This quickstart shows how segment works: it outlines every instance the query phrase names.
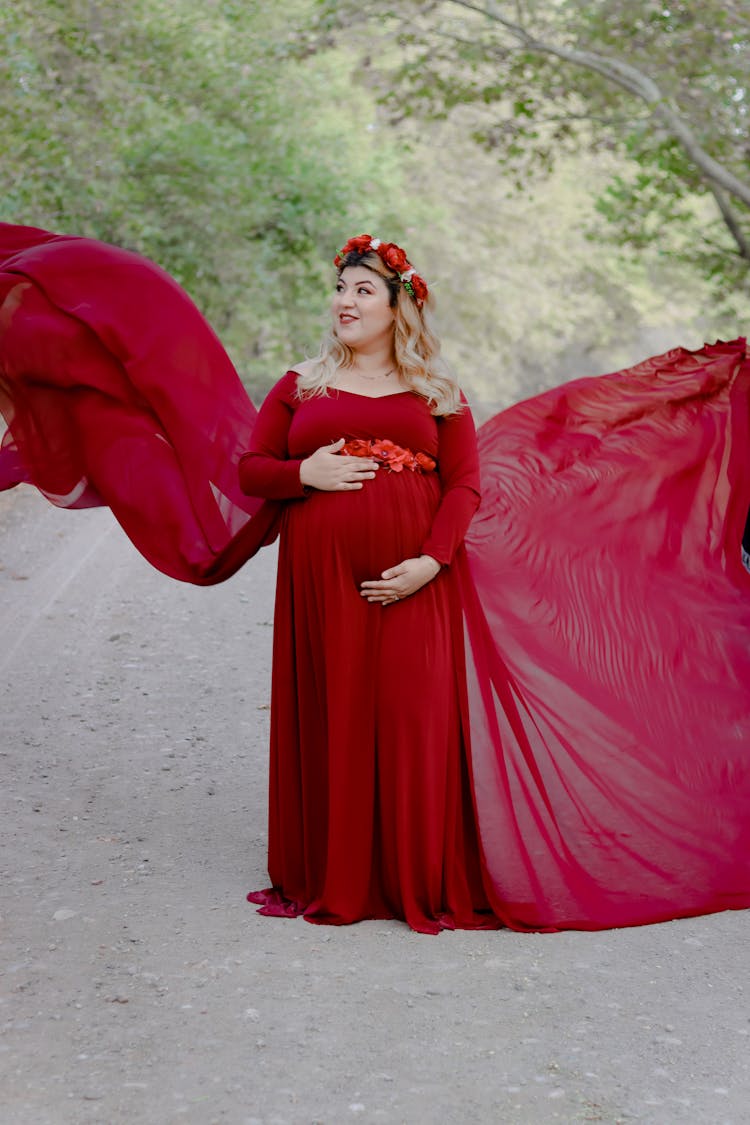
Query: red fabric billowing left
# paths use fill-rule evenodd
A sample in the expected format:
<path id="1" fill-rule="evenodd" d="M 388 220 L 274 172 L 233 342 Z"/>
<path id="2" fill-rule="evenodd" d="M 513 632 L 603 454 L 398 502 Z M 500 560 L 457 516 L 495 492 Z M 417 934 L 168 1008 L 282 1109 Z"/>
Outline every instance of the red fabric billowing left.
<path id="1" fill-rule="evenodd" d="M 279 506 L 248 498 L 239 489 L 237 464 L 247 445 L 257 413 L 221 344 L 183 290 L 158 266 L 134 254 L 87 239 L 51 235 L 38 229 L 0 224 L 0 406 L 8 425 L 0 453 L 0 489 L 25 481 L 35 485 L 54 503 L 64 508 L 107 504 L 139 551 L 156 567 L 171 577 L 203 585 L 224 580 L 275 534 Z"/>

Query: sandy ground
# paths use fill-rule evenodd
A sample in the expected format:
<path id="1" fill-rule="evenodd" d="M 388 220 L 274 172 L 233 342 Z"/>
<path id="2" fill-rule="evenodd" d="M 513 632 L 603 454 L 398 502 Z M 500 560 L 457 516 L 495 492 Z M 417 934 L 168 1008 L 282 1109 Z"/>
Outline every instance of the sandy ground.
<path id="1" fill-rule="evenodd" d="M 257 916 L 244 893 L 264 885 L 266 751 L 274 558 L 269 551 L 223 587 L 202 591 L 171 582 L 144 564 L 105 511 L 57 512 L 28 489 L 0 496 L 1 745 L 3 774 L 0 1119 L 3 1125 L 98 1125 L 383 1123 L 630 1122 L 688 1125 L 750 1122 L 749 913 L 737 913 L 601 934 L 521 935 L 508 932 L 417 935 L 398 922 L 373 922 L 337 929 Z"/>

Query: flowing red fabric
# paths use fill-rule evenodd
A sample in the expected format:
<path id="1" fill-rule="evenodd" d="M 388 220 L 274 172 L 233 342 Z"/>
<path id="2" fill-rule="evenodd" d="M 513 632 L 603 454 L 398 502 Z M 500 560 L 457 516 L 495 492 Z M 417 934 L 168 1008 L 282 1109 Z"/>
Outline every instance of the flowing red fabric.
<path id="1" fill-rule="evenodd" d="M 569 383 L 500 414 L 479 430 L 484 502 L 467 535 L 470 575 L 464 588 L 469 634 L 473 787 L 493 908 L 508 926 L 533 929 L 584 928 L 632 924 L 750 904 L 750 576 L 741 565 L 739 545 L 750 498 L 749 447 L 750 368 L 743 339 L 692 353 L 679 348 L 621 373 Z"/>
<path id="2" fill-rule="evenodd" d="M 465 632 L 467 764 L 484 895 L 496 919 L 516 929 L 602 928 L 750 906 L 750 576 L 741 564 L 740 546 L 750 499 L 748 452 L 750 364 L 743 339 L 690 352 L 678 349 L 623 372 L 568 384 L 500 413 L 478 431 L 483 501 L 450 568 L 459 591 Z M 218 340 L 186 296 L 166 274 L 140 257 L 95 242 L 0 224 L 0 404 L 8 426 L 0 453 L 0 488 L 29 480 L 61 507 L 108 503 L 139 551 L 164 573 L 195 583 L 221 582 L 274 535 L 290 501 L 250 499 L 238 487 L 238 463 L 250 444 L 256 413 Z"/>
<path id="3" fill-rule="evenodd" d="M 164 271 L 138 255 L 88 239 L 56 235 L 34 228 L 0 224 L 0 406 L 8 427 L 0 449 L 0 490 L 25 480 L 37 486 L 56 506 L 75 508 L 107 504 L 139 551 L 157 568 L 174 578 L 205 585 L 228 578 L 275 532 L 280 507 L 249 498 L 240 491 L 236 468 L 253 429 L 256 412 L 221 343 L 184 292 Z"/>

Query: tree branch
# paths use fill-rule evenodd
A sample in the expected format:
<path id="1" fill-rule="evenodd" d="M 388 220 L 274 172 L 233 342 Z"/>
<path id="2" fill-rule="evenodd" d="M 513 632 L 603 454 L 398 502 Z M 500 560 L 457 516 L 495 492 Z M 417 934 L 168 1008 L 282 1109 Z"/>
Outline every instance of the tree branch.
<path id="1" fill-rule="evenodd" d="M 535 38 L 520 25 L 503 16 L 493 0 L 484 5 L 467 0 L 448 0 L 457 6 L 480 14 L 503 27 L 529 51 L 549 55 L 600 74 L 605 79 L 646 102 L 654 116 L 658 118 L 678 141 L 713 190 L 715 184 L 750 207 L 750 188 L 703 149 L 687 123 L 669 103 L 656 83 L 636 67 L 613 58 L 595 53 L 556 45 Z"/>
<path id="2" fill-rule="evenodd" d="M 709 183 L 709 188 L 714 197 L 725 224 L 737 245 L 740 257 L 750 262 L 750 244 L 745 236 L 738 219 L 731 207 L 727 198 L 723 191 L 713 183 Z"/>

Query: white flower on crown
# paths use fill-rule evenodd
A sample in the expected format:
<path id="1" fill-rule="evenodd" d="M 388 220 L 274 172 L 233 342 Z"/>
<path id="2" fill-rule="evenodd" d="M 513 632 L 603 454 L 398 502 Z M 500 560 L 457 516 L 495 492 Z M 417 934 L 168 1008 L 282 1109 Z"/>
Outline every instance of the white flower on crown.
<path id="1" fill-rule="evenodd" d="M 372 238 L 371 241 L 370 246 L 372 250 L 376 251 L 381 244 L 381 240 L 378 238 Z"/>
<path id="2" fill-rule="evenodd" d="M 400 275 L 400 279 L 402 282 L 406 282 L 410 281 L 412 277 L 417 273 L 414 267 L 412 267 Z"/>

